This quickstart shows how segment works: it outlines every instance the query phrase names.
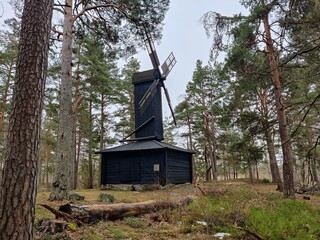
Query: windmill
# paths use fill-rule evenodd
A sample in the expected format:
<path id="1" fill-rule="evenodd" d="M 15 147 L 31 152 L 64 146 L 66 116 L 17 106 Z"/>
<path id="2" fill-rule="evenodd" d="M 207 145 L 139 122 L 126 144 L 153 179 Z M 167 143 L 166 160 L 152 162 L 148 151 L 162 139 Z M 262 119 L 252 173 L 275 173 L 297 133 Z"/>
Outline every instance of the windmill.
<path id="1" fill-rule="evenodd" d="M 130 141 L 156 139 L 155 140 L 163 141 L 163 132 L 161 90 L 162 88 L 172 116 L 174 124 L 176 125 L 176 121 L 169 94 L 164 82 L 176 63 L 176 60 L 172 52 L 161 66 L 161 69 L 158 56 L 151 37 L 145 27 L 144 29 L 145 43 L 153 67 L 154 68 L 146 71 L 136 73 L 133 75 L 132 82 L 134 86 L 135 106 L 135 130 L 121 141 L 129 141 L 126 139 L 135 134 L 135 137 Z"/>
<path id="2" fill-rule="evenodd" d="M 103 150 L 97 153 L 101 154 L 101 184 L 158 184 L 165 185 L 170 183 L 177 184 L 189 182 L 193 182 L 193 152 L 161 141 L 164 139 L 163 135 L 162 106 L 162 94 L 161 90 L 163 89 L 175 124 L 175 119 L 168 92 L 164 82 L 172 69 L 176 62 L 172 52 L 164 63 L 160 66 L 158 57 L 152 41 L 146 30 L 145 35 L 146 44 L 153 68 L 149 70 L 140 72 L 134 73 L 132 77 L 132 83 L 134 87 L 135 130 L 126 137 L 121 142 L 129 141 L 129 143 Z"/>
<path id="3" fill-rule="evenodd" d="M 149 56 L 151 60 L 153 68 L 153 72 L 154 80 L 152 84 L 145 94 L 139 102 L 139 110 L 143 112 L 150 103 L 152 99 L 155 95 L 157 91 L 159 83 L 162 88 L 163 88 L 168 105 L 175 124 L 176 126 L 176 122 L 169 94 L 167 89 L 165 86 L 164 81 L 169 74 L 176 63 L 176 60 L 172 52 L 170 54 L 162 65 L 161 64 L 162 74 L 159 67 L 160 65 L 159 59 L 156 50 L 152 41 L 151 37 L 145 29 L 146 40 L 145 40 Z"/>

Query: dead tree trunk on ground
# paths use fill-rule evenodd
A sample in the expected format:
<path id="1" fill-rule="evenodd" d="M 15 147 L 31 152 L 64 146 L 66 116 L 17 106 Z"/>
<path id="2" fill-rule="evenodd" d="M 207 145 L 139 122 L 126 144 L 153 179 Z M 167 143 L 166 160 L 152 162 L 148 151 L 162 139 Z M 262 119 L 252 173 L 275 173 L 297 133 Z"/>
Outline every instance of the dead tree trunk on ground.
<path id="1" fill-rule="evenodd" d="M 56 210 L 47 205 L 43 204 L 41 205 L 49 210 L 55 214 L 57 218 L 63 218 L 67 221 L 71 220 L 75 220 L 80 223 L 90 223 L 95 222 L 99 220 L 111 220 L 111 221 L 131 216 L 138 216 L 144 214 L 158 211 L 163 209 L 172 208 L 176 208 L 180 206 L 185 205 L 191 202 L 195 197 L 188 196 L 178 201 L 153 200 L 137 203 L 127 203 L 105 204 L 81 205 L 69 204 L 63 205 L 59 207 L 59 210 Z"/>

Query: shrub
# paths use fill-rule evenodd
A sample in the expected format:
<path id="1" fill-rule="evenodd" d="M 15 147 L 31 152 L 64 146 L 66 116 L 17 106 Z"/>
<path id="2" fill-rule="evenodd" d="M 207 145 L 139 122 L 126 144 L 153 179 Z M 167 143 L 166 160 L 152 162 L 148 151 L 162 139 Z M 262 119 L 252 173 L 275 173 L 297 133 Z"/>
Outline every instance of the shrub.
<path id="1" fill-rule="evenodd" d="M 270 184 L 270 180 L 265 178 L 261 180 L 260 183 L 265 184 Z"/>

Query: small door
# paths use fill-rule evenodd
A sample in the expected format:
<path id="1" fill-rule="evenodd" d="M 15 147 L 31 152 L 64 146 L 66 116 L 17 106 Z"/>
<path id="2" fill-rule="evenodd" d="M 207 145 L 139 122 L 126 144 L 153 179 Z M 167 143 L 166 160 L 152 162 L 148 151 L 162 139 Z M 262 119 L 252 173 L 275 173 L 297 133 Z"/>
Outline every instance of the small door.
<path id="1" fill-rule="evenodd" d="M 140 166 L 139 159 L 132 157 L 127 157 L 120 160 L 120 175 L 121 183 L 126 184 L 135 183 L 139 183 L 140 179 Z"/>

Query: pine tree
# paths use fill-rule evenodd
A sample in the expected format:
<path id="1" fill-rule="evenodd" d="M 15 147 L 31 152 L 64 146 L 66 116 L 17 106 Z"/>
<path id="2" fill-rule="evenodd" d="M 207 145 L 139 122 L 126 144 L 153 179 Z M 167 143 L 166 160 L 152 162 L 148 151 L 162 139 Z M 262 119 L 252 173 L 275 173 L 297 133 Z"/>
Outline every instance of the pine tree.
<path id="1" fill-rule="evenodd" d="M 7 149 L 0 191 L 0 239 L 34 239 L 34 228 L 36 192 L 37 186 L 37 175 L 39 156 L 39 145 L 41 125 L 41 116 L 42 110 L 46 76 L 49 40 L 53 7 L 53 1 L 35 0 L 26 0 L 24 6 L 19 44 L 19 49 L 13 98 L 9 121 L 9 127 Z"/>
<path id="2" fill-rule="evenodd" d="M 20 25 L 19 21 L 14 18 L 3 21 L 8 29 L 0 31 L 0 77 L 1 87 L 0 118 L 0 135 L 1 155 L 3 155 L 6 135 L 6 130 L 5 126 L 6 124 L 6 120 L 10 103 L 10 99 L 12 94 L 12 89 L 16 67 L 17 56 L 18 52 L 18 40 L 20 29 Z"/>
<path id="3" fill-rule="evenodd" d="M 83 1 L 78 4 L 74 4 L 73 0 L 66 0 L 63 8 L 64 19 L 63 32 L 56 31 L 58 34 L 63 36 L 61 56 L 62 61 L 61 74 L 60 117 L 57 152 L 57 156 L 55 180 L 52 187 L 51 195 L 50 199 L 66 199 L 70 188 L 74 183 L 72 171 L 74 169 L 75 147 L 72 133 L 74 129 L 73 122 L 74 124 L 72 97 L 72 49 L 73 35 L 72 28 L 76 29 L 76 34 L 80 39 L 87 33 L 91 31 L 95 32 L 111 47 L 118 50 L 122 48 L 122 53 L 130 54 L 135 51 L 135 46 L 141 45 L 137 38 L 141 31 L 138 27 L 144 24 L 151 30 L 155 30 L 155 37 L 159 39 L 161 30 L 161 24 L 164 18 L 164 14 L 168 9 L 169 0 L 157 2 L 151 1 L 110 1 L 106 3 L 105 1 L 98 1 L 91 2 Z M 96 11 L 99 14 L 89 14 Z"/>
<path id="4" fill-rule="evenodd" d="M 139 71 L 140 67 L 140 63 L 134 58 L 130 58 L 128 62 L 126 63 L 121 71 L 121 75 L 119 79 L 115 82 L 116 84 L 116 89 L 115 89 L 117 93 L 114 97 L 113 102 L 117 105 L 117 109 L 114 114 L 120 120 L 116 124 L 115 132 L 120 141 L 134 131 L 134 97 L 132 79 L 133 74 Z"/>

